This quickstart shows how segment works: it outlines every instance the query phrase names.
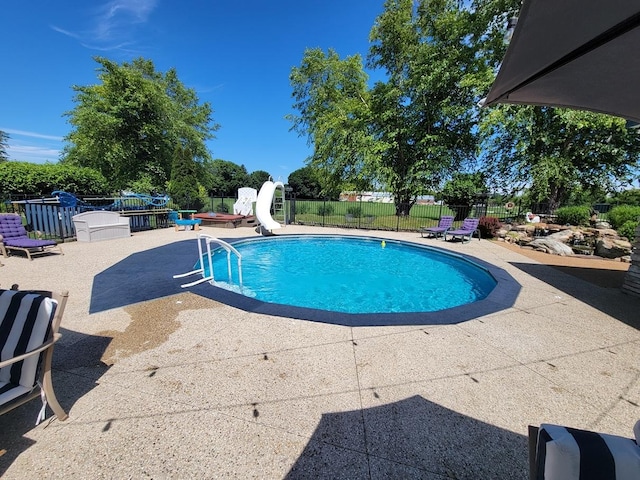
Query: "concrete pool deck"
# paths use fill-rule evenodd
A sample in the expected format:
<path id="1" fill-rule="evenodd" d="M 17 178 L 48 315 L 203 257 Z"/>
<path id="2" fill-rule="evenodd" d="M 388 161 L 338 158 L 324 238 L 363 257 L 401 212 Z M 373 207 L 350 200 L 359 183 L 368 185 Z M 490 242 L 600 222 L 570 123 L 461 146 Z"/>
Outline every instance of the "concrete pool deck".
<path id="1" fill-rule="evenodd" d="M 55 349 L 53 380 L 58 399 L 71 416 L 65 423 L 50 417 L 37 427 L 33 426 L 39 407 L 37 400 L 0 417 L 0 475 L 4 478 L 334 478 L 527 479 L 527 424 L 555 423 L 631 437 L 640 409 L 640 299 L 590 283 L 486 240 L 461 244 L 421 238 L 418 233 L 361 231 L 357 234 L 412 241 L 470 255 L 506 271 L 521 287 L 511 306 L 478 318 L 447 325 L 350 326 L 300 320 L 241 310 L 189 292 L 90 312 L 97 275 L 136 254 L 194 237 L 197 232 L 165 229 L 98 243 L 69 243 L 62 246 L 65 254 L 28 260 L 16 256 L 1 260 L 0 285 L 5 288 L 16 282 L 22 288 L 69 290 L 71 296 L 62 322 L 62 339 Z M 224 238 L 254 236 L 253 230 L 204 227 L 201 231 Z M 341 229 L 288 226 L 281 233 L 348 233 Z M 143 275 L 122 269 L 122 276 L 136 279 L 139 290 L 154 291 Z M 105 291 L 103 297 L 127 295 L 127 291 Z"/>

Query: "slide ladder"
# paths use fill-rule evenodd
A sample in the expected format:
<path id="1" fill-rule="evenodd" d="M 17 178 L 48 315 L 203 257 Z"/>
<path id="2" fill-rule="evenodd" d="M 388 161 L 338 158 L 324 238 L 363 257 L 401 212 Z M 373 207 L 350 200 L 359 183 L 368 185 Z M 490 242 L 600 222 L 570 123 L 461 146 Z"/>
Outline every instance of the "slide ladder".
<path id="1" fill-rule="evenodd" d="M 199 257 L 198 265 L 200 267 L 186 273 L 173 275 L 173 278 L 182 278 L 193 275 L 198 274 L 203 277 L 193 282 L 180 285 L 184 288 L 192 287 L 201 283 L 208 282 L 213 285 L 215 281 L 213 265 L 213 254 L 211 248 L 212 243 L 220 245 L 226 252 L 229 284 L 233 283 L 232 277 L 231 258 L 232 253 L 236 255 L 238 268 L 238 281 L 241 292 L 243 286 L 242 273 L 242 255 L 230 244 L 222 240 L 206 234 L 199 234 L 197 238 Z M 205 247 L 203 249 L 203 242 Z"/>

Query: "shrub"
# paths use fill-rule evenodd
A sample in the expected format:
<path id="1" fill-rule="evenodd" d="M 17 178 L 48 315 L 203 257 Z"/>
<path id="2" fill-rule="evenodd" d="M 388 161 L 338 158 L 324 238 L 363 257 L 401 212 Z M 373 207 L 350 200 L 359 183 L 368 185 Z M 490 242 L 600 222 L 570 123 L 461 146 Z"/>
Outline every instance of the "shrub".
<path id="1" fill-rule="evenodd" d="M 89 168 L 71 166 L 60 164 L 33 164 L 26 162 L 7 161 L 0 163 L 0 192 L 7 194 L 23 194 L 43 196 L 50 195 L 52 191 L 61 190 L 79 195 L 104 194 L 109 191 L 107 180 L 98 172 Z"/>
<path id="2" fill-rule="evenodd" d="M 493 238 L 497 232 L 501 228 L 501 224 L 498 218 L 494 217 L 483 216 L 479 220 L 479 225 L 478 227 L 482 237 L 485 238 Z"/>
<path id="3" fill-rule="evenodd" d="M 639 221 L 629 220 L 617 229 L 618 234 L 623 237 L 625 237 L 631 242 L 635 241 L 636 230 L 638 227 Z"/>
<path id="4" fill-rule="evenodd" d="M 349 206 L 347 209 L 347 214 L 350 214 L 357 218 L 361 217 L 362 213 L 362 210 L 360 206 Z"/>
<path id="5" fill-rule="evenodd" d="M 561 225 L 565 225 L 567 224 L 576 226 L 585 225 L 589 225 L 592 209 L 588 206 L 571 206 L 567 207 L 563 207 L 559 208 L 554 212 L 557 217 L 557 222 Z"/>
<path id="6" fill-rule="evenodd" d="M 219 213 L 229 213 L 229 209 L 227 205 L 223 202 L 220 203 L 215 206 L 215 211 Z"/>
<path id="7" fill-rule="evenodd" d="M 318 215 L 324 216 L 328 216 L 332 214 L 334 212 L 334 208 L 333 205 L 329 204 L 323 204 L 318 207 Z"/>
<path id="8" fill-rule="evenodd" d="M 637 226 L 640 215 L 640 206 L 622 205 L 612 208 L 608 213 L 608 219 L 611 224 L 613 228 L 618 229 L 626 223 L 630 221 L 634 221 Z"/>

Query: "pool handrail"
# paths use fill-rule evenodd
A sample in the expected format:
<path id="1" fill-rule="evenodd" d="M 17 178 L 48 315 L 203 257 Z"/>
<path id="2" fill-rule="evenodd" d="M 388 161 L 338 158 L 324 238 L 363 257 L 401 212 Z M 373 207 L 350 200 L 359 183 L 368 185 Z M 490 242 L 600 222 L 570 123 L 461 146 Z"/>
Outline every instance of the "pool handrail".
<path id="1" fill-rule="evenodd" d="M 227 261 L 229 284 L 233 284 L 231 265 L 231 253 L 234 253 L 238 259 L 238 266 L 239 284 L 241 291 L 243 287 L 242 272 L 242 256 L 238 250 L 230 244 L 222 240 L 207 234 L 201 233 L 197 237 L 199 256 L 199 261 L 202 267 L 185 273 L 173 275 L 173 278 L 182 278 L 196 274 L 201 274 L 202 278 L 190 283 L 182 284 L 180 288 L 188 288 L 206 282 L 213 284 L 215 280 L 214 274 L 211 247 L 211 243 L 215 243 L 221 246 L 227 253 Z M 206 246 L 206 256 L 210 275 L 205 277 L 204 258 L 204 252 L 202 247 L 203 239 Z"/>
<path id="2" fill-rule="evenodd" d="M 203 254 L 204 256 L 201 239 L 210 236 L 205 234 L 198 234 L 197 238 L 199 257 L 198 257 L 201 264 L 201 268 L 197 269 L 181 274 L 177 274 L 173 275 L 174 279 L 187 277 L 196 274 L 202 274 L 203 278 L 197 281 L 181 285 L 181 288 L 185 288 L 199 284 L 213 279 L 213 271 L 214 270 L 210 269 L 211 276 L 207 277 L 204 277 L 204 264 L 202 264 Z M 205 239 L 206 244 L 206 238 Z"/>
<path id="3" fill-rule="evenodd" d="M 238 250 L 230 244 L 218 238 L 207 236 L 206 242 L 208 253 L 208 260 L 211 274 L 213 278 L 213 268 L 212 264 L 210 244 L 215 242 L 221 246 L 227 253 L 227 262 L 229 283 L 233 284 L 231 265 L 231 253 L 234 253 L 237 257 L 238 267 L 239 285 L 242 290 L 243 285 L 242 274 L 242 256 Z"/>

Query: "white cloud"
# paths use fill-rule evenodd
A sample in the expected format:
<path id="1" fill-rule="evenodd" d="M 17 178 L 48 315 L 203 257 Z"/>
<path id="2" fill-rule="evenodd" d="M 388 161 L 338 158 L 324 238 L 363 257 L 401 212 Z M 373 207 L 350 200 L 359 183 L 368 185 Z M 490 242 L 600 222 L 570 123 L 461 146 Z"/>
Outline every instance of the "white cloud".
<path id="1" fill-rule="evenodd" d="M 65 30 L 54 25 L 50 25 L 50 29 L 51 28 L 55 31 L 72 38 L 79 39 L 79 35 L 76 34 L 72 32 Z"/>
<path id="2" fill-rule="evenodd" d="M 43 134 L 35 132 L 26 131 L 0 127 L 0 130 L 3 131 L 13 137 L 17 136 L 22 137 L 36 138 L 48 140 L 63 141 L 63 137 L 59 136 L 51 135 L 47 134 Z"/>
<path id="3" fill-rule="evenodd" d="M 60 154 L 60 149 L 53 148 L 49 146 L 27 145 L 23 145 L 9 144 L 5 151 L 10 160 L 31 162 L 34 163 L 43 163 L 47 161 L 56 162 L 58 161 Z"/>
<path id="4" fill-rule="evenodd" d="M 53 25 L 49 26 L 55 31 L 78 40 L 83 47 L 101 51 L 120 50 L 134 43 L 133 38 L 137 31 L 136 25 L 146 23 L 157 4 L 157 0 L 111 0 L 97 7 L 86 19 L 86 25 L 80 27 L 76 30 L 72 30 Z"/>
<path id="5" fill-rule="evenodd" d="M 9 128 L 0 127 L 0 130 L 10 135 L 5 150 L 9 159 L 17 161 L 23 161 L 35 163 L 43 163 L 47 161 L 54 162 L 58 162 L 63 146 L 63 137 L 55 135 Z"/>

